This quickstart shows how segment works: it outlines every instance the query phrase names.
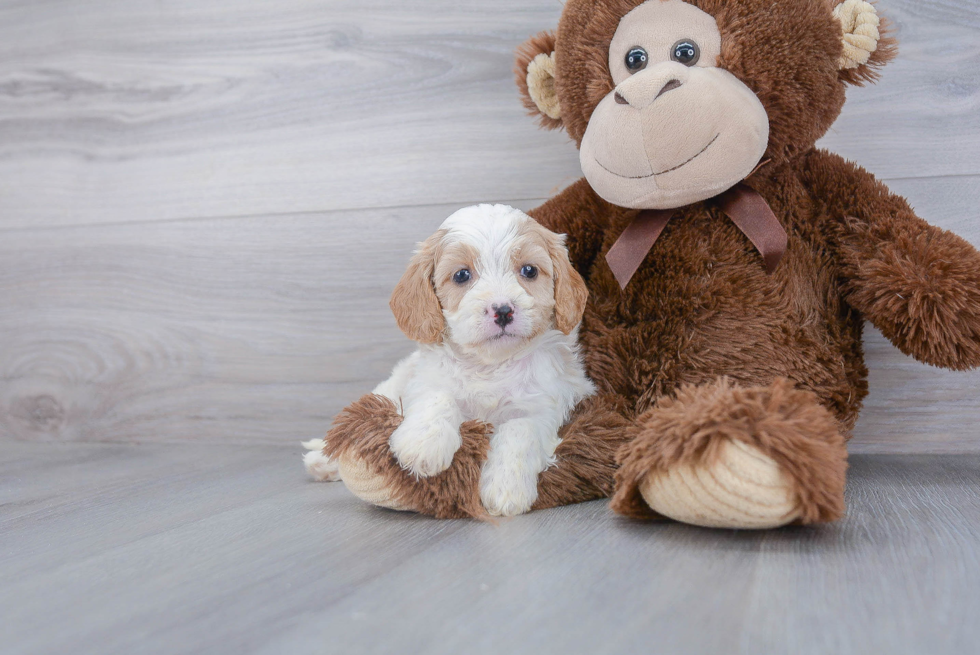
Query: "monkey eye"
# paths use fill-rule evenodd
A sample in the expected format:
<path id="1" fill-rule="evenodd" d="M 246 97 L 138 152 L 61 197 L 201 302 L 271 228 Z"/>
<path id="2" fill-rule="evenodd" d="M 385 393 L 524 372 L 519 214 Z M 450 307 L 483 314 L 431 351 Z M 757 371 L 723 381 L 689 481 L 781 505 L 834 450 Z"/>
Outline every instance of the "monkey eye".
<path id="1" fill-rule="evenodd" d="M 692 66 L 696 64 L 700 56 L 700 51 L 699 46 L 692 40 L 688 39 L 684 39 L 675 43 L 671 50 L 671 59 L 687 66 Z"/>
<path id="2" fill-rule="evenodd" d="M 630 73 L 635 73 L 645 68 L 648 61 L 648 54 L 642 47 L 636 46 L 629 50 L 625 58 L 625 64 Z"/>
<path id="3" fill-rule="evenodd" d="M 452 278 L 455 284 L 461 285 L 467 283 L 471 278 L 471 274 L 469 270 L 465 268 L 458 270 L 453 276 Z"/>
<path id="4" fill-rule="evenodd" d="M 520 271 L 521 276 L 529 280 L 532 280 L 536 278 L 538 274 L 538 270 L 535 266 L 531 265 L 524 265 Z"/>

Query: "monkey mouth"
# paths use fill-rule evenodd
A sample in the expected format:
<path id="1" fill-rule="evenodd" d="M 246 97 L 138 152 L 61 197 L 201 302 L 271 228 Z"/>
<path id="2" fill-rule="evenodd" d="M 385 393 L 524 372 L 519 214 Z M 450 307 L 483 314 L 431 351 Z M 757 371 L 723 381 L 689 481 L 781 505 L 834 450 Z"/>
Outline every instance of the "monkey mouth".
<path id="1" fill-rule="evenodd" d="M 616 173 L 605 166 L 597 159 L 594 161 L 602 168 L 614 176 L 625 179 L 645 179 L 662 175 L 679 169 L 693 161 L 701 155 L 721 136 L 719 132 L 701 150 L 685 161 L 668 169 L 646 175 L 634 176 L 627 176 Z"/>

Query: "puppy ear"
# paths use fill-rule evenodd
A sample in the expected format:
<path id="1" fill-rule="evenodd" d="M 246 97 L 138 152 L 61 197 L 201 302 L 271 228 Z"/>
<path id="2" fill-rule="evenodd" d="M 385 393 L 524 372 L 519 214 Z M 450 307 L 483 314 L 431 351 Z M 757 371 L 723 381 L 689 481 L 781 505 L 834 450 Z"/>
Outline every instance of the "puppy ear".
<path id="1" fill-rule="evenodd" d="M 441 340 L 445 322 L 441 305 L 436 295 L 433 280 L 437 247 L 442 237 L 441 230 L 421 244 L 411 260 L 406 271 L 394 289 L 390 301 L 390 306 L 399 327 L 411 340 L 422 343 L 436 343 Z"/>
<path id="2" fill-rule="evenodd" d="M 833 15 L 841 25 L 843 51 L 838 63 L 841 80 L 851 85 L 862 86 L 867 82 L 875 82 L 879 76 L 878 70 L 894 58 L 897 53 L 897 41 L 888 34 L 890 26 L 886 20 L 879 15 L 875 6 L 864 0 L 833 0 Z"/>
<path id="3" fill-rule="evenodd" d="M 541 125 L 547 129 L 556 129 L 562 127 L 561 111 L 555 86 L 555 45 L 556 41 L 554 32 L 541 32 L 528 40 L 518 48 L 516 55 L 515 78 L 522 96 L 522 102 L 532 115 L 536 115 Z"/>
<path id="4" fill-rule="evenodd" d="M 555 303 L 555 327 L 562 332 L 567 335 L 581 322 L 589 295 L 587 287 L 582 277 L 572 266 L 570 262 L 567 249 L 564 244 L 564 236 L 552 233 L 548 241 L 553 268 Z"/>

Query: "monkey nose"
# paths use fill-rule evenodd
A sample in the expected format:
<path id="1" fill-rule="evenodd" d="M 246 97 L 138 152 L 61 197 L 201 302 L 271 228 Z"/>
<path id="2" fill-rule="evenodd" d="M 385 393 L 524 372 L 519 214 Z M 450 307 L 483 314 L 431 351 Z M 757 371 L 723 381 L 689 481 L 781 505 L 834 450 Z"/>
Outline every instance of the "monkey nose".
<path id="1" fill-rule="evenodd" d="M 666 93 L 672 90 L 679 88 L 682 84 L 679 80 L 675 79 L 671 79 L 665 84 L 657 94 L 655 100 Z"/>
<path id="2" fill-rule="evenodd" d="M 665 94 L 682 87 L 688 82 L 691 72 L 689 68 L 675 62 L 665 62 L 639 72 L 618 84 L 615 90 L 614 99 L 617 104 L 628 105 L 636 109 L 644 109 Z"/>
<path id="3" fill-rule="evenodd" d="M 666 93 L 675 89 L 679 88 L 682 84 L 678 79 L 671 79 L 665 83 L 653 99 L 655 100 Z M 627 105 L 631 104 L 621 93 L 617 91 L 614 96 L 615 102 L 622 105 Z"/>

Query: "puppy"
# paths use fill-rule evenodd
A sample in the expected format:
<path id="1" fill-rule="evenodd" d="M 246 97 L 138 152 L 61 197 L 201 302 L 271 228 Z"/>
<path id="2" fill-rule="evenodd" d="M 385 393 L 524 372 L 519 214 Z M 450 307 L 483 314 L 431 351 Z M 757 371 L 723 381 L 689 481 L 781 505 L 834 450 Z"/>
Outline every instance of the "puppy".
<path id="1" fill-rule="evenodd" d="M 448 218 L 434 235 L 421 244 L 393 293 L 390 304 L 399 327 L 420 346 L 414 353 L 396 365 L 390 378 L 373 390 L 403 408 L 404 420 L 390 437 L 390 448 L 402 467 L 420 477 L 436 475 L 449 467 L 461 443 L 459 429 L 462 422 L 477 419 L 494 425 L 489 454 L 481 472 L 480 491 L 483 504 L 490 514 L 508 516 L 527 512 L 536 500 L 538 475 L 554 463 L 559 429 L 578 402 L 596 391 L 582 368 L 576 337 L 588 294 L 581 276 L 571 267 L 562 236 L 546 230 L 523 212 L 504 205 L 481 205 L 460 210 Z M 307 468 L 317 479 L 337 479 L 336 465 L 317 451 L 306 455 Z M 323 447 L 321 440 L 306 444 L 312 451 Z"/>

